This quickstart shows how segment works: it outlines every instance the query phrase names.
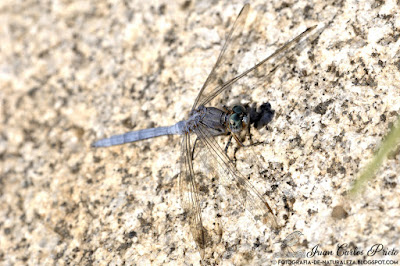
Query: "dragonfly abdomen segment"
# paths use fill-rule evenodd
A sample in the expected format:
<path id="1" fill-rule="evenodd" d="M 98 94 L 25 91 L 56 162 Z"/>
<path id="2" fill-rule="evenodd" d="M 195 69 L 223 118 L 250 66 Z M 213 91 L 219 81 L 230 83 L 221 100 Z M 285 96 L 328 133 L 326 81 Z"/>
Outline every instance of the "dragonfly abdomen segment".
<path id="1" fill-rule="evenodd" d="M 172 126 L 152 128 L 134 131 L 119 135 L 115 135 L 108 138 L 102 139 L 97 141 L 92 144 L 92 147 L 106 147 L 110 146 L 119 145 L 126 143 L 138 141 L 151 138 L 167 135 L 183 134 L 186 121 L 181 121 Z"/>

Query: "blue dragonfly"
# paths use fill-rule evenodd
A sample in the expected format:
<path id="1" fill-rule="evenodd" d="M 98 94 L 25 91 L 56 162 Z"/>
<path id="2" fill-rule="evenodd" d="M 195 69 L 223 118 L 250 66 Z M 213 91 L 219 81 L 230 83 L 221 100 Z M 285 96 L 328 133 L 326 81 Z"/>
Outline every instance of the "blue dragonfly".
<path id="1" fill-rule="evenodd" d="M 207 158 L 204 163 L 210 163 L 218 176 L 225 184 L 230 184 L 230 190 L 234 197 L 240 201 L 244 208 L 250 212 L 255 219 L 270 224 L 274 229 L 279 227 L 272 209 L 261 193 L 240 173 L 224 151 L 216 141 L 215 137 L 221 135 L 230 135 L 241 145 L 239 134 L 244 131 L 248 131 L 250 126 L 250 117 L 245 108 L 239 105 L 222 110 L 214 107 L 206 107 L 207 104 L 223 91 L 228 89 L 239 80 L 255 70 L 260 68 L 266 76 L 272 74 L 277 66 L 270 61 L 284 58 L 286 53 L 296 47 L 316 26 L 310 27 L 293 39 L 286 43 L 265 59 L 235 77 L 234 71 L 228 71 L 232 66 L 231 62 L 239 50 L 239 41 L 250 7 L 247 3 L 240 12 L 228 36 L 216 62 L 195 100 L 188 119 L 169 126 L 145 129 L 130 132 L 99 140 L 93 143 L 92 147 L 106 147 L 144 140 L 166 135 L 182 135 L 181 158 L 180 174 L 178 180 L 181 205 L 186 215 L 192 235 L 202 257 L 209 241 L 207 230 L 203 227 L 201 212 L 198 187 L 196 180 L 196 174 L 193 167 L 194 137 L 199 141 L 206 154 Z"/>

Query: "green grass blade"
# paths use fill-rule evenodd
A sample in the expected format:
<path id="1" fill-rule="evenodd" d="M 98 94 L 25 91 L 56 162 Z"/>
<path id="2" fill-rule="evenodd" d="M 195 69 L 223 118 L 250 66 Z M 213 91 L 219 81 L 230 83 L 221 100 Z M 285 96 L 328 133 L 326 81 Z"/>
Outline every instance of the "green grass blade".
<path id="1" fill-rule="evenodd" d="M 378 151 L 369 164 L 368 164 L 355 181 L 352 187 L 349 191 L 349 195 L 354 195 L 360 192 L 364 187 L 367 182 L 372 179 L 378 170 L 390 153 L 396 148 L 400 141 L 400 116 L 392 127 L 390 131 L 381 145 Z"/>

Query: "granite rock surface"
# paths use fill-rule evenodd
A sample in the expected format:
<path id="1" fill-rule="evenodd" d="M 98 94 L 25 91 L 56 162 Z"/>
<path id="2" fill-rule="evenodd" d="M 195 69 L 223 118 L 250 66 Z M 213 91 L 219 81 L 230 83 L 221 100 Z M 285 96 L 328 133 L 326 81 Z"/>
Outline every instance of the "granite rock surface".
<path id="1" fill-rule="evenodd" d="M 62 1 L 1 1 L 0 6 L 0 259 L 0 264 L 76 264 L 199 265 L 200 257 L 179 202 L 178 181 L 181 137 L 171 136 L 103 149 L 94 149 L 89 146 L 95 140 L 112 135 L 149 127 L 170 125 L 187 117 L 198 92 L 215 62 L 225 38 L 243 5 L 242 1 Z M 249 149 L 233 147 L 228 155 L 265 197 L 275 212 L 281 229 L 277 232 L 259 224 L 214 180 L 200 178 L 204 183 L 200 188 L 204 225 L 214 237 L 214 249 L 205 260 L 209 263 L 270 265 L 270 260 L 289 249 L 298 252 L 309 252 L 317 245 L 320 252 L 312 259 L 399 259 L 399 255 L 379 253 L 370 257 L 365 254 L 374 244 L 382 244 L 386 250 L 400 250 L 400 157 L 398 148 L 381 168 L 362 194 L 350 199 L 346 193 L 359 173 L 370 160 L 400 112 L 400 34 L 399 1 L 252 1 L 247 34 L 240 44 L 241 50 L 233 62 L 240 64 L 239 70 L 245 70 L 309 27 L 317 24 L 313 39 L 288 56 L 270 77 L 244 80 L 222 95 L 212 104 L 253 103 L 259 105 L 269 103 L 275 114 L 267 126 L 253 131 L 254 146 Z M 241 166 L 250 153 L 259 155 L 258 166 L 247 169 Z M 347 251 L 362 250 L 363 254 L 336 255 L 337 245 L 347 244 Z M 302 232 L 289 244 L 287 236 L 297 231 Z M 252 176 L 251 169 L 263 169 Z M 223 145 L 227 138 L 217 138 Z"/>

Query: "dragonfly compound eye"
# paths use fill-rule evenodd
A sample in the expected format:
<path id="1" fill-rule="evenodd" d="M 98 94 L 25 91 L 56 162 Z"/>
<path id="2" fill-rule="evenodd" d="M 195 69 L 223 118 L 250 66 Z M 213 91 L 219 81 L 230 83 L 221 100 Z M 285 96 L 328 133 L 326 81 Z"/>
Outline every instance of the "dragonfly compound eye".
<path id="1" fill-rule="evenodd" d="M 230 116 L 229 121 L 230 128 L 233 133 L 235 133 L 239 132 L 242 128 L 242 120 L 240 115 L 236 113 L 235 113 Z"/>
<path id="2" fill-rule="evenodd" d="M 241 115 L 245 114 L 245 110 L 243 106 L 239 105 L 237 105 L 233 107 L 232 110 L 234 113 Z"/>

